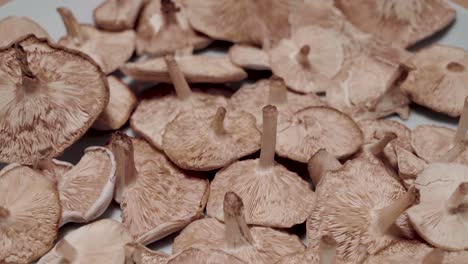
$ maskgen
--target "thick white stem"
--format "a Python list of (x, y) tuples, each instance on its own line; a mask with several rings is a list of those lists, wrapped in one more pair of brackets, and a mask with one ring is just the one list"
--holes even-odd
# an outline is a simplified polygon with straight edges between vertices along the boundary
[(249, 229), (246, 223), (243, 210), (243, 203), (241, 198), (233, 192), (226, 192), (224, 199), (224, 211), (225, 233), (225, 238), (227, 242), (227, 246), (231, 249), (249, 245), (253, 245), (254, 241)]
[(191, 89), (183, 73), (180, 69), (173, 55), (165, 55), (164, 58), (166, 64), (169, 72), (169, 74), (177, 94), (178, 98), (183, 99), (184, 99), (188, 98), (191, 94)]
[(308, 169), (309, 175), (316, 186), (318, 185), (322, 178), (328, 171), (332, 171), (340, 169), (342, 165), (339, 160), (338, 160), (332, 155), (324, 149), (321, 149), (315, 153), (310, 159), (308, 163)]
[(266, 169), (274, 166), (274, 161), (276, 145), (277, 121), (278, 112), (276, 107), (271, 105), (263, 107), (263, 126), (261, 148), (260, 159), (259, 164), (260, 168)]

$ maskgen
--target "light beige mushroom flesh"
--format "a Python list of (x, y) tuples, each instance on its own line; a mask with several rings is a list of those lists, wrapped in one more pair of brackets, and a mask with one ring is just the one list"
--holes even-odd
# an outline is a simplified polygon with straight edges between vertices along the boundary
[(0, 162), (16, 162), (31, 165), (40, 160), (44, 160), (58, 156), (85, 133), (108, 103), (109, 93), (107, 82), (104, 75), (97, 65), (84, 54), (61, 47), (56, 46), (30, 35), (16, 42), (11, 46), (0, 50), (0, 94), (0, 146)]
[(336, 258), (336, 251), (337, 245), (335, 240), (331, 237), (325, 235), (320, 238), (320, 243), (319, 247), (317, 251), (310, 249), (306, 249), (305, 251), (288, 255), (279, 260), (276, 264), (344, 264), (346, 263)]
[(413, 153), (403, 148), (396, 146), (395, 151), (397, 158), (397, 165), (399, 176), (406, 188), (410, 188), (410, 186), (413, 186), (414, 180), (418, 177), (416, 176), (426, 168), (428, 164), (423, 160), (418, 157)]
[(30, 34), (34, 34), (38, 38), (45, 38), (50, 40), (50, 37), (46, 31), (38, 24), (34, 21), (26, 17), (12, 16), (8, 16), (0, 21), (0, 32), (2, 32), (2, 37), (0, 41), (0, 47), (8, 46), (15, 41), (20, 38)]
[(271, 70), (268, 53), (264, 50), (260, 48), (253, 46), (241, 44), (236, 44), (231, 46), (228, 52), (230, 58), (232, 62), (236, 65), (245, 69), (256, 70)]
[(126, 30), (133, 29), (138, 18), (141, 9), (145, 1), (146, 0), (105, 0), (94, 10), (93, 15), (94, 20), (97, 26), (100, 28), (111, 31), (122, 31)]

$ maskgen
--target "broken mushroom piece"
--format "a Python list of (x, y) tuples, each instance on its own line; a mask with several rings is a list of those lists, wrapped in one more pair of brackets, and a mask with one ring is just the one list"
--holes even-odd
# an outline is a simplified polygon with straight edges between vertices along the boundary
[(186, 170), (201, 171), (208, 171), (221, 168), (241, 158), (257, 152), (260, 148), (261, 133), (257, 130), (255, 117), (248, 113), (243, 111), (228, 111), (223, 107), (217, 108), (209, 108), (183, 112), (177, 115), (177, 117), (166, 126), (163, 136), (163, 149), (166, 155), (177, 165), (181, 168)]
[(115, 32), (101, 31), (90, 25), (79, 24), (70, 10), (64, 7), (57, 8), (57, 10), (62, 19), (67, 31), (67, 35), (61, 38), (58, 42), (59, 44), (72, 49), (78, 50), (90, 56), (101, 68), (106, 74), (114, 71), (128, 60), (129, 60), (133, 53), (135, 48), (135, 32), (132, 30), (127, 30), (120, 32)]
[(285, 232), (266, 227), (249, 227), (246, 222), (246, 217), (249, 213), (244, 210), (244, 204), (239, 196), (235, 192), (228, 191), (223, 196), (222, 208), (225, 224), (224, 224), (213, 218), (207, 218), (196, 221), (187, 226), (174, 241), (173, 246), (173, 252), (176, 254), (192, 247), (203, 249), (219, 249), (240, 259), (248, 263), (263, 263), (267, 264), (274, 263), (283, 256), (305, 250), (304, 246), (298, 237)]
[(428, 164), (424, 161), (411, 152), (403, 148), (396, 146), (395, 151), (397, 157), (397, 161), (398, 169), (399, 176), (406, 188), (410, 188), (413, 184), (415, 179), (416, 179), (418, 174), (426, 168)]
[(122, 211), (122, 222), (137, 242), (145, 245), (153, 242), (181, 229), (194, 220), (202, 217), (208, 194), (208, 180), (189, 176), (174, 165), (161, 153), (142, 140), (129, 138), (125, 134), (119, 133), (113, 136), (109, 145), (115, 156), (117, 164), (123, 163), (127, 166), (116, 175), (123, 178), (118, 179), (117, 194), (121, 194), (120, 203)]
[(315, 196), (308, 183), (294, 173), (274, 161), (276, 140), (276, 133), (277, 111), (276, 107), (270, 105), (263, 107), (263, 128), (260, 159), (255, 159), (239, 161), (219, 171), (212, 182), (210, 188), (210, 195), (207, 206), (207, 215), (223, 221), (223, 199), (227, 192), (234, 192), (241, 197), (245, 205), (246, 211), (245, 217), (248, 224), (282, 228), (288, 228), (305, 221), (314, 204)]
[(245, 69), (258, 70), (271, 70), (268, 53), (262, 49), (257, 47), (248, 45), (240, 44), (236, 44), (231, 46), (228, 52), (230, 58), (232, 62), (236, 65)]
[(146, 0), (105, 0), (94, 10), (93, 15), (96, 25), (100, 28), (111, 31), (122, 31), (132, 29), (134, 28), (136, 22), (141, 9)]
[(53, 45), (42, 39), (30, 35), (6, 48), (0, 50), (0, 91), (2, 99), (0, 103), (0, 162), (17, 162), (30, 165), (39, 160), (44, 160), (58, 156), (85, 133), (108, 103), (109, 93), (107, 82), (104, 75), (97, 65), (87, 56), (81, 53)]
[(16, 164), (11, 164), (0, 170), (0, 243), (1, 247), (0, 254), (0, 263), (29, 263), (33, 262), (47, 252), (53, 245), (58, 233), (61, 210), (58, 193), (54, 182), (49, 180), (37, 172), (27, 167)]
[(45, 38), (50, 40), (50, 37), (46, 31), (39, 25), (34, 21), (26, 17), (8, 16), (0, 21), (0, 32), (2, 32), (2, 37), (0, 40), (0, 47), (3, 47), (9, 45), (18, 39), (27, 35), (34, 34), (38, 38)]
[(125, 259), (125, 245), (134, 241), (122, 224), (112, 219), (103, 219), (81, 227), (65, 235), (57, 244), (53, 249), (39, 260), (38, 264), (51, 264), (74, 263), (100, 263), (105, 264), (124, 263)]
[(337, 245), (335, 240), (327, 235), (321, 237), (320, 242), (319, 250), (315, 251), (310, 249), (306, 249), (305, 251), (285, 256), (279, 261), (275, 264), (343, 264), (346, 263), (336, 258), (336, 249)]

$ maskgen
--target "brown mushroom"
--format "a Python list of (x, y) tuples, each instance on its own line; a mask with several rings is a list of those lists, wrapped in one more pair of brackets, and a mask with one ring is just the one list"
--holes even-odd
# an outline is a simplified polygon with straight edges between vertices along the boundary
[(31, 263), (43, 255), (52, 247), (58, 232), (61, 210), (58, 193), (54, 183), (28, 167), (22, 166), (18, 164), (12, 164), (0, 170), (0, 263)]
[(177, 165), (182, 169), (198, 171), (208, 171), (221, 168), (241, 158), (257, 152), (260, 148), (261, 133), (257, 130), (255, 117), (248, 113), (243, 111), (228, 111), (223, 107), (217, 108), (207, 108), (198, 110), (182, 112), (172, 121), (166, 127), (163, 136), (163, 148), (166, 155)]
[(232, 191), (241, 197), (246, 207), (246, 220), (248, 224), (252, 224), (272, 227), (287, 228), (304, 222), (313, 207), (315, 196), (308, 183), (294, 173), (274, 161), (276, 140), (276, 131), (277, 111), (276, 107), (270, 105), (263, 108), (263, 128), (260, 158), (235, 162), (217, 173), (210, 187), (210, 195), (207, 206), (207, 214), (220, 220), (224, 220), (223, 209), (223, 200), (226, 193)]
[(468, 52), (462, 49), (458, 48), (440, 45), (432, 45), (417, 52), (410, 61), (415, 66), (415, 70), (410, 72), (407, 79), (402, 83), (401, 88), (410, 95), (411, 100), (434, 111), (443, 113), (453, 117), (460, 116), (463, 110), (464, 100), (468, 95), (468, 91), (466, 84), (468, 81)]
[(321, 237), (318, 251), (307, 249), (303, 252), (291, 254), (284, 257), (279, 261), (275, 264), (334, 264), (340, 264), (344, 262), (336, 258), (336, 241), (332, 238), (326, 235)]
[(68, 34), (61, 38), (58, 43), (63, 46), (83, 52), (90, 56), (101, 68), (106, 73), (110, 73), (114, 71), (120, 66), (130, 59), (133, 54), (135, 47), (135, 32), (132, 30), (127, 30), (120, 32), (113, 32), (101, 31), (90, 25), (79, 24), (73, 14), (69, 9), (62, 7), (57, 9), (62, 19)]
[(400, 179), (401, 179), (403, 184), (408, 188), (413, 185), (414, 181), (419, 173), (425, 169), (428, 165), (425, 161), (421, 159), (411, 152), (402, 147), (396, 146), (395, 151), (397, 158), (398, 171)]
[(268, 53), (264, 50), (257, 47), (248, 45), (240, 44), (236, 44), (231, 46), (228, 52), (230, 58), (233, 63), (238, 66), (246, 69), (257, 70), (271, 70)]
[(115, 31), (121, 31), (131, 29), (133, 29), (137, 20), (138, 16), (143, 5), (146, 0), (105, 0), (94, 10), (93, 15), (95, 23), (98, 27), (106, 30)]
[(123, 177), (117, 180), (117, 193), (121, 193), (122, 223), (138, 243), (149, 244), (181, 229), (194, 220), (202, 217), (208, 194), (208, 180), (189, 176), (174, 165), (161, 153), (142, 140), (138, 139), (131, 139), (121, 133), (113, 135), (110, 146), (117, 159), (117, 164), (122, 162), (127, 166), (116, 177)]
[(207, 218), (196, 221), (186, 227), (174, 241), (173, 248), (173, 253), (178, 253), (183, 251), (192, 247), (203, 249), (218, 249), (235, 256), (244, 261), (250, 263), (274, 263), (283, 256), (304, 250), (304, 246), (297, 236), (266, 227), (248, 227), (244, 213), (244, 205), (241, 198), (233, 192), (229, 191), (223, 196), (222, 203), (225, 225), (214, 218)]
[(137, 99), (133, 91), (124, 83), (117, 78), (113, 76), (108, 76), (107, 79), (109, 85), (109, 89), (110, 95), (109, 102), (104, 110), (98, 118), (93, 124), (93, 128), (99, 130), (116, 130), (122, 127), (128, 120), (130, 116), (137, 104)]
[(456, 12), (449, 4), (442, 0), (428, 0), (430, 1), (414, 0), (401, 1), (399, 0), (361, 0), (353, 2), (342, 0), (338, 0), (334, 2), (350, 21), (362, 31), (370, 33), (387, 42), (391, 42), (403, 48), (409, 47), (422, 40), (432, 35), (446, 27), (455, 19)]
[(138, 134), (143, 137), (155, 147), (162, 150), (162, 138), (166, 125), (172, 121), (180, 112), (211, 107), (226, 106), (227, 102), (225, 97), (219, 94), (215, 94), (203, 93), (197, 90), (191, 90), (187, 83), (183, 74), (173, 56), (166, 56), (165, 60), (168, 66), (174, 84), (175, 92), (167, 92), (158, 94), (155, 96), (142, 100), (131, 117), (130, 124), (133, 130)]
[(46, 31), (39, 25), (34, 21), (26, 17), (8, 16), (0, 21), (0, 32), (2, 32), (2, 37), (0, 41), (0, 47), (3, 47), (9, 45), (18, 39), (25, 36), (30, 34), (34, 34), (38, 38), (45, 38), (50, 40), (50, 37)]
[(30, 35), (15, 42), (12, 46), (0, 50), (0, 79), (1, 85), (0, 115), (0, 162), (18, 162), (30, 165), (37, 161), (56, 157), (83, 135), (106, 106), (109, 98), (109, 92), (107, 82), (104, 75), (97, 65), (88, 57), (81, 53), (53, 45), (42, 39)]

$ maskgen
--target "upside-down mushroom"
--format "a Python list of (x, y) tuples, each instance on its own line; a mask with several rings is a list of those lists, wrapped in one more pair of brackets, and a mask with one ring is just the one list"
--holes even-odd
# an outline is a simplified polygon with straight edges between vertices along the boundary
[(177, 117), (166, 126), (163, 136), (163, 149), (166, 155), (177, 165), (181, 168), (186, 170), (203, 171), (208, 171), (221, 168), (241, 158), (257, 152), (260, 148), (261, 134), (256, 125), (255, 117), (248, 113), (243, 111), (228, 111), (223, 107), (217, 108), (209, 108), (183, 112), (177, 115)]
[(105, 0), (95, 9), (93, 13), (93, 17), (95, 22), (98, 27), (106, 30), (115, 31), (121, 31), (131, 29), (133, 29), (137, 20), (138, 16), (143, 5), (146, 0)]
[(121, 193), (120, 204), (122, 211), (122, 222), (137, 242), (145, 245), (153, 242), (181, 229), (194, 220), (202, 217), (208, 194), (208, 180), (189, 176), (174, 165), (161, 153), (142, 140), (138, 139), (131, 139), (124, 134), (118, 133), (113, 135), (109, 146), (117, 159), (117, 163), (124, 163), (127, 167), (122, 169), (116, 177), (120, 177), (117, 182), (117, 194)]
[(226, 192), (234, 192), (241, 197), (246, 207), (246, 222), (250, 224), (282, 228), (288, 228), (305, 221), (314, 204), (315, 196), (308, 183), (298, 176), (281, 165), (276, 163), (274, 159), (275, 154), (277, 111), (276, 107), (270, 105), (263, 107), (263, 128), (260, 158), (235, 162), (217, 173), (210, 186), (210, 195), (207, 206), (207, 214), (220, 220), (224, 221), (223, 206), (223, 200)]
[(241, 44), (236, 44), (231, 46), (228, 52), (230, 58), (233, 63), (238, 66), (246, 69), (257, 70), (270, 70), (271, 68), (268, 53), (264, 50), (260, 48), (253, 46)]
[(109, 93), (107, 82), (104, 75), (97, 65), (87, 56), (81, 53), (53, 45), (42, 39), (30, 35), (17, 41), (9, 47), (0, 50), (0, 108), (0, 162), (17, 162), (30, 165), (38, 161), (55, 157), (59, 155), (84, 134), (108, 103)]
[(46, 31), (39, 25), (34, 21), (26, 17), (8, 16), (0, 21), (0, 32), (2, 32), (2, 37), (0, 40), (0, 47), (3, 47), (9, 45), (13, 42), (22, 37), (30, 34), (34, 34), (38, 38), (45, 38), (50, 40), (50, 37)]
[(162, 93), (147, 99), (142, 100), (131, 117), (130, 124), (133, 130), (138, 134), (143, 137), (155, 147), (162, 150), (162, 138), (166, 125), (172, 121), (181, 112), (210, 107), (227, 106), (227, 98), (219, 94), (214, 94), (204, 93), (197, 90), (191, 90), (174, 57), (169, 55), (164, 58), (166, 63), (174, 86), (175, 92)]
[(61, 17), (67, 32), (66, 36), (62, 37), (58, 42), (59, 44), (72, 49), (78, 50), (90, 56), (101, 68), (103, 72), (110, 73), (114, 71), (128, 60), (129, 60), (133, 53), (135, 48), (135, 32), (132, 30), (127, 30), (120, 32), (115, 32), (101, 31), (90, 25), (79, 24), (71, 11), (64, 7), (57, 8), (57, 10)]
[(274, 264), (343, 264), (346, 263), (336, 258), (336, 241), (331, 237), (325, 235), (321, 237), (318, 251), (307, 249), (303, 252), (291, 254), (284, 257)]
[(267, 264), (274, 263), (282, 257), (286, 255), (302, 251), (304, 250), (304, 246), (297, 236), (289, 234), (285, 232), (266, 227), (248, 227), (246, 220), (244, 204), (241, 198), (236, 193), (228, 191), (224, 194), (222, 204), (225, 224), (224, 224), (213, 218), (207, 218), (196, 221), (186, 227), (174, 241), (173, 248), (173, 253), (178, 253), (183, 251), (192, 247), (203, 249), (219, 249), (240, 259), (248, 263), (263, 263)]
[(16, 164), (12, 164), (0, 170), (0, 263), (31, 263), (43, 255), (52, 247), (58, 232), (61, 210), (58, 193), (54, 183), (39, 173), (27, 167)]

